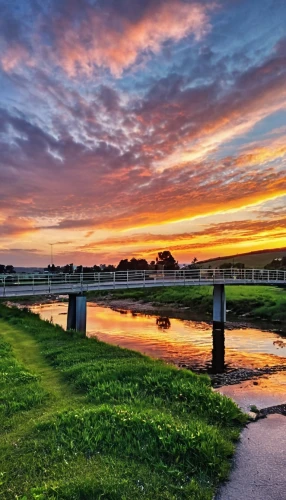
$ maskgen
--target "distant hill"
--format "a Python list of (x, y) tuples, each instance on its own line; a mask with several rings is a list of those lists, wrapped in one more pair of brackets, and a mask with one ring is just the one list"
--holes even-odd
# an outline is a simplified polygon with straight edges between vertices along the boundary
[(286, 255), (286, 247), (282, 247), (284, 248), (262, 250), (239, 254), (221, 257), (214, 258), (202, 261), (199, 261), (197, 264), (201, 267), (205, 267), (203, 266), (214, 268), (226, 263), (230, 263), (230, 264), (239, 262), (244, 263), (246, 268), (262, 268), (276, 258), (281, 258)]

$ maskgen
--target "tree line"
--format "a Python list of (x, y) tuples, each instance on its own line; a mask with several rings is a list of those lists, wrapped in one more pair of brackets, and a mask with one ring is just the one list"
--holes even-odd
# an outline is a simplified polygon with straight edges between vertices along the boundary
[(60, 273), (71, 274), (75, 272), (78, 273), (107, 272), (139, 270), (158, 270), (162, 269), (167, 270), (175, 270), (180, 268), (178, 263), (173, 256), (170, 251), (166, 250), (165, 251), (159, 252), (155, 260), (148, 263), (146, 259), (141, 258), (121, 259), (117, 266), (110, 264), (109, 265), (103, 264), (91, 266), (92, 267), (87, 266), (68, 264), (62, 267), (49, 264), (45, 270), (51, 273)]
[[(62, 266), (48, 265), (45, 269), (45, 271), (53, 274), (60, 273), (68, 274), (79, 273), (108, 272), (143, 270), (176, 270), (180, 269), (178, 262), (173, 256), (169, 250), (158, 252), (156, 259), (148, 263), (146, 259), (142, 258), (121, 259), (117, 266), (110, 264), (103, 264), (91, 266), (81, 266), (83, 265), (74, 266), (73, 263)], [(264, 269), (275, 270), (286, 270), (286, 256), (279, 258), (274, 258), (271, 262), (264, 266)], [(246, 264), (239, 262), (229, 263), (220, 264), (219, 269), (229, 269), (231, 268), (244, 269)], [(0, 274), (13, 274), (16, 272), (13, 265), (6, 265), (0, 264)], [(199, 263), (195, 256), (190, 264), (185, 266), (182, 269), (199, 269)]]
[(14, 274), (16, 272), (13, 265), (6, 265), (0, 264), (0, 274)]

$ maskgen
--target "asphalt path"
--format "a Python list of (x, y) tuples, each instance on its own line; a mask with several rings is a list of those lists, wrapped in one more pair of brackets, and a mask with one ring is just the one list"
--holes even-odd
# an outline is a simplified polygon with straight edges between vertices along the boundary
[[(215, 500), (286, 500), (286, 416), (276, 413), (268, 414), (266, 418), (249, 423), (247, 428), (243, 430), (234, 458), (232, 471), (228, 482), (220, 488)], [(256, 380), (246, 381), (239, 384), (219, 388), (218, 392), (230, 397), (247, 413), (253, 404), (259, 409), (268, 408), (276, 405), (280, 406), (286, 403), (286, 372), (279, 372), (272, 375), (261, 377)]]
[(229, 480), (219, 491), (215, 500), (286, 500), (286, 417), (278, 414), (267, 415), (267, 418), (250, 423), (246, 429), (242, 432), (241, 440), (238, 445), (233, 465), (233, 469)]

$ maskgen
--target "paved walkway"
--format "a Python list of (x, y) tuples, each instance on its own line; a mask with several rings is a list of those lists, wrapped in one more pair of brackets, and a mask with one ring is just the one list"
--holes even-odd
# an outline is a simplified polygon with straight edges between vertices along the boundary
[(274, 414), (270, 415), (266, 418), (250, 424), (243, 432), (236, 453), (233, 470), (231, 474), (229, 482), (221, 488), (216, 497), (216, 500), (285, 500), (286, 496), (286, 416)]
[[(216, 500), (286, 500), (286, 417), (278, 414), (273, 414), (250, 424), (242, 433), (240, 442), (238, 445), (229, 481), (221, 487), (216, 496)], [(222, 387), (219, 391), (231, 397), (245, 410), (249, 410), (250, 405), (253, 404), (260, 408), (286, 402), (286, 392), (272, 392), (275, 385), (279, 383), (281, 389), (281, 382), (283, 387), (285, 382), (284, 375), (277, 374), (267, 380), (257, 379), (258, 385), (253, 385), (253, 381), (231, 386)]]

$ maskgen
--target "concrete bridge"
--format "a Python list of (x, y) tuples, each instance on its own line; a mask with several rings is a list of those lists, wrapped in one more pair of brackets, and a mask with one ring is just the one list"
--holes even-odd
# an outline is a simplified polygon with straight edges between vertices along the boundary
[(225, 270), (217, 269), (198, 269), (169, 271), (165, 270), (154, 271), (150, 270), (142, 271), (128, 271), (76, 274), (22, 274), (0, 275), (0, 298), (49, 295), (54, 294), (69, 294), (69, 299), (67, 323), (67, 329), (73, 329), (86, 333), (86, 292), (98, 290), (115, 290), (133, 288), (142, 288), (176, 286), (213, 286), (213, 320), (214, 328), (223, 328), (226, 318), (226, 306), (225, 285), (286, 285), (286, 271), (254, 269), (238, 269), (234, 268)]

